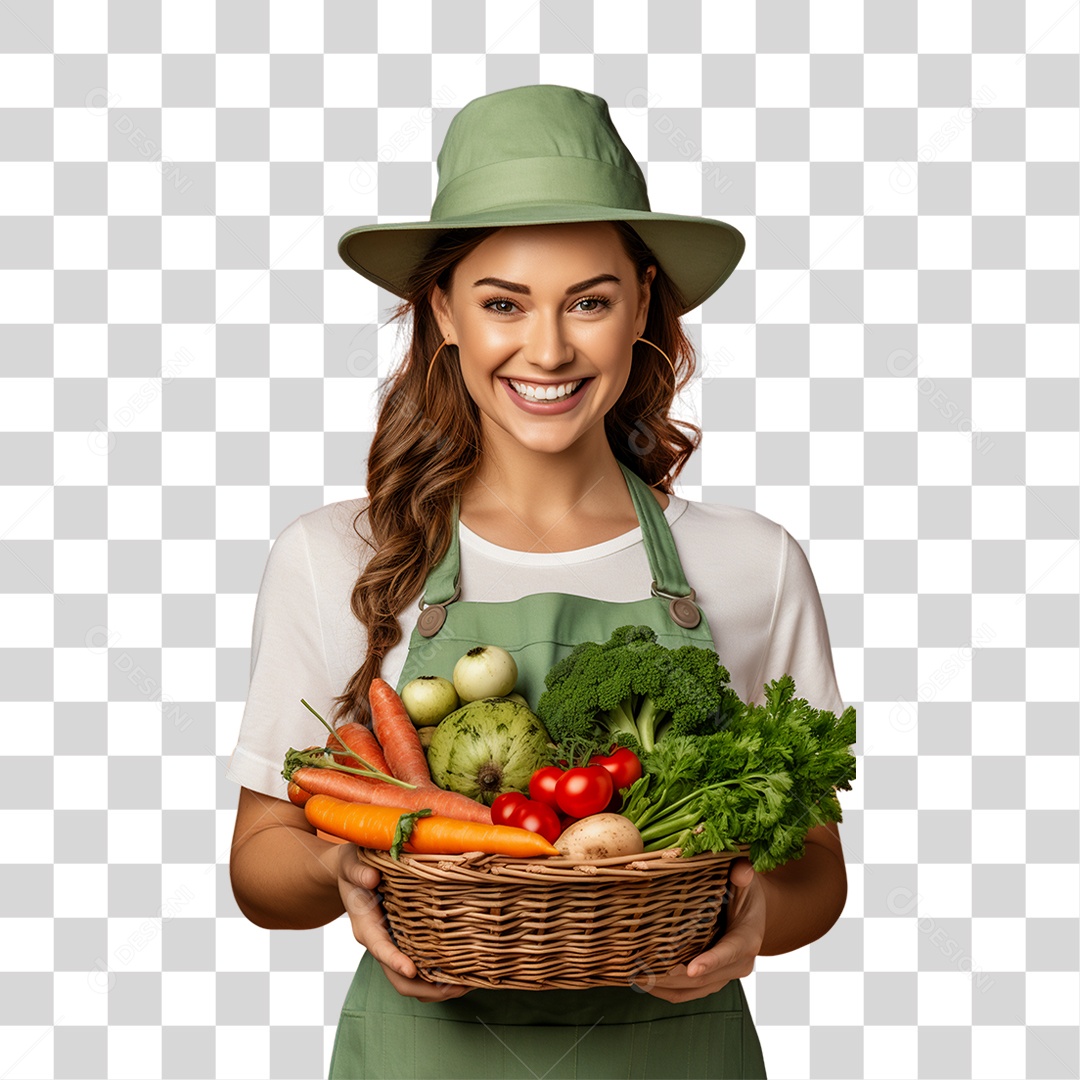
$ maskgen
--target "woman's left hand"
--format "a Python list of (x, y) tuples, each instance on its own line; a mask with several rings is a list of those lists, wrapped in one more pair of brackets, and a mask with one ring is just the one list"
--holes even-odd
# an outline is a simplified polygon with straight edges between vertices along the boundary
[(716, 992), (733, 979), (743, 978), (751, 973), (763, 942), (766, 918), (764, 888), (747, 859), (739, 858), (733, 862), (729, 874), (728, 888), (732, 890), (728, 911), (727, 931), (715, 946), (684, 964), (678, 965), (664, 976), (640, 980), (637, 984), (640, 989), (673, 1003), (688, 1001)]

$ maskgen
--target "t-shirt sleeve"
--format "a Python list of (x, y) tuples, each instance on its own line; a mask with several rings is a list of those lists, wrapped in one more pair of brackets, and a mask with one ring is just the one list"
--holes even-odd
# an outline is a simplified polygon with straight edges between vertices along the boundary
[(788, 674), (794, 679), (796, 696), (805, 699), (812, 707), (842, 713), (844, 706), (837, 683), (828, 630), (819, 591), (809, 562), (802, 548), (786, 529), (781, 526), (781, 542), (776, 593), (768, 638), (755, 688), (754, 702), (761, 703), (764, 699), (764, 684)]
[(291, 747), (302, 749), (310, 745), (325, 745), (327, 731), (299, 701), (303, 697), (329, 721), (329, 710), (339, 689), (330, 682), (312, 560), (302, 515), (283, 529), (272, 546), (263, 572), (253, 618), (249, 686), (237, 743), (225, 772), (227, 778), (260, 793), (287, 799), (286, 783), (281, 774), (285, 753)]

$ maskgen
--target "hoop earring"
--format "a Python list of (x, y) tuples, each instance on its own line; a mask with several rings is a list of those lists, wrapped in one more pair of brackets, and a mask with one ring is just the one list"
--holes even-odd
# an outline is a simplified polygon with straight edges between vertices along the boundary
[(658, 345), (640, 336), (634, 341), (641, 341), (650, 345), (664, 356), (672, 371), (675, 384), (677, 385), (678, 381), (677, 373), (674, 365), (670, 358)]
[(426, 404), (428, 400), (428, 389), (432, 372), (434, 368), (436, 358), (446, 344), (450, 344), (448, 335), (440, 344), (429, 362), (425, 384), (425, 390), (424, 395)]

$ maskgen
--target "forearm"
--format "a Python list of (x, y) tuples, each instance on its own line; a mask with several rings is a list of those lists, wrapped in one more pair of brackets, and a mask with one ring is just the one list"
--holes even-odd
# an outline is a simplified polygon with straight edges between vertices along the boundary
[(315, 833), (286, 826), (259, 830), (234, 849), (230, 862), (230, 874), (234, 895), (243, 914), (255, 924), (267, 929), (309, 929), (327, 924), (344, 913), (336, 869), (339, 845), (319, 838)]
[(760, 953), (766, 955), (785, 953), (799, 948), (823, 936), (836, 922), (845, 904), (847, 891), (846, 869), (835, 826), (822, 826), (808, 833), (804, 856), (759, 875), (766, 899), (766, 929)]

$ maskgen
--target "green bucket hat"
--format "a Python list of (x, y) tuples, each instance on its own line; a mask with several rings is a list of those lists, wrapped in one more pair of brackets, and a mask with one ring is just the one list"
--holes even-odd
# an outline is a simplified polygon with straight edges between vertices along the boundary
[(344, 262), (362, 276), (402, 298), (409, 278), (438, 235), (450, 229), (598, 221), (623, 221), (634, 227), (686, 300), (682, 314), (700, 305), (725, 282), (741, 258), (746, 240), (735, 227), (714, 218), (652, 212), (643, 174), (612, 123), (604, 98), (563, 85), (543, 84), (505, 89), (470, 101), (451, 120), (437, 160), (438, 180), (437, 193), (428, 221), (370, 224), (352, 228), (340, 237), (337, 251)]

